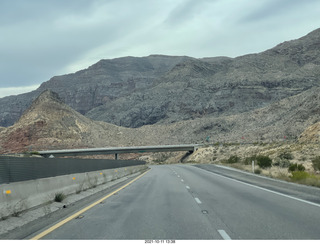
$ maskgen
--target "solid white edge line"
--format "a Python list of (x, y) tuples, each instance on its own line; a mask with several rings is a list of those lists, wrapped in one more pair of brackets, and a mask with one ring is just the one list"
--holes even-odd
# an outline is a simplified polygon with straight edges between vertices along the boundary
[(199, 204), (203, 203), (198, 199), (200, 198), (195, 198), (197, 197), (194, 198), (197, 203)]
[(231, 240), (230, 236), (223, 230), (218, 230), (219, 233), (224, 240)]
[(244, 184), (245, 185), (249, 186), (262, 190), (279, 195), (285, 197), (295, 200), (305, 203), (315, 206), (320, 207), (320, 204), (315, 203), (301, 199), (284, 194), (277, 192), (264, 188), (247, 183), (234, 179), (224, 176), (218, 174), (210, 171), (207, 172), (209, 172), (223, 178), (228, 179), (232, 181), (233, 181)]

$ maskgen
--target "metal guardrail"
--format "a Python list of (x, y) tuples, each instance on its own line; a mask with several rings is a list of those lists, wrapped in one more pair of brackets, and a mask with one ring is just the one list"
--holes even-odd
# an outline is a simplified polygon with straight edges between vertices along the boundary
[(117, 168), (140, 165), (144, 165), (146, 163), (144, 161), (134, 160), (123, 160), (89, 159), (61, 158), (54, 158), (50, 159), (44, 158), (34, 158), (32, 157), (28, 158), (24, 157), (20, 158), (16, 157), (0, 157), (0, 184), (7, 183), (44, 178), (77, 173), (82, 173), (101, 170)]
[(197, 149), (199, 145), (195, 144), (189, 145), (170, 145), (150, 146), (128, 147), (122, 147), (100, 148), (77, 149), (56, 150), (40, 151), (39, 150), (39, 154), (45, 157), (53, 156), (56, 157), (69, 156), (88, 155), (111, 154), (115, 154), (117, 160), (117, 155), (123, 153), (135, 153), (158, 152), (163, 152), (184, 151), (193, 152)]

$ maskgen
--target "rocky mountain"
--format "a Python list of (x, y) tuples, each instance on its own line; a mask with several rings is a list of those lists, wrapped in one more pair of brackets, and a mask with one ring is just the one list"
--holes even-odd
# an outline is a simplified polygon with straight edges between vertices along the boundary
[[(313, 88), (297, 95), (289, 97), (269, 105), (263, 108), (257, 109), (252, 111), (230, 116), (221, 116), (217, 118), (207, 118), (197, 119), (193, 121), (186, 121), (185, 128), (191, 127), (194, 126), (191, 132), (194, 137), (204, 140), (209, 135), (212, 142), (216, 141), (237, 142), (257, 142), (261, 141), (266, 142), (286, 140), (296, 140), (306, 128), (320, 121), (320, 88)], [(307, 138), (305, 141), (309, 141)]]
[(100, 147), (121, 146), (146, 145), (172, 144), (195, 143), (211, 142), (263, 142), (296, 139), (300, 136), (299, 141), (304, 142), (315, 142), (319, 141), (320, 105), (320, 88), (313, 88), (302, 93), (279, 101), (260, 109), (235, 115), (205, 118), (199, 118), (192, 120), (186, 120), (168, 124), (162, 124), (146, 125), (139, 128), (126, 128), (104, 122), (94, 121), (77, 112), (67, 105), (63, 103), (56, 93), (46, 90), (37, 98), (14, 125), (6, 128), (0, 128), (0, 153), (6, 153), (55, 149)]
[[(113, 140), (119, 139), (124, 131), (117, 126), (104, 123), (94, 122), (75, 111), (61, 101), (57, 94), (47, 90), (40, 94), (40, 95), (25, 112), (17, 122), (12, 126), (0, 131), (0, 152), (4, 153), (13, 152), (20, 152), (32, 150), (63, 148), (78, 148), (99, 146), (106, 145), (113, 145)], [(130, 138), (127, 138), (129, 143)]]
[(7, 128), (1, 127), (0, 134), (0, 153), (9, 153), (55, 149), (78, 148), (106, 147), (119, 146), (153, 145), (179, 143), (180, 138), (170, 134), (172, 130), (162, 126), (155, 128), (152, 126), (147, 126), (135, 129), (122, 127), (104, 122), (94, 121), (84, 116), (67, 105), (59, 98), (58, 94), (46, 89), (38, 96), (15, 124)]
[(162, 75), (173, 68), (176, 64), (184, 60), (193, 58), (185, 57), (180, 57), (160, 55), (151, 55), (151, 56), (139, 58), (131, 57), (126, 57), (109, 60), (102, 60), (86, 69), (76, 72), (76, 73), (53, 77), (49, 81), (42, 83), (38, 89), (32, 92), (20, 95), (5, 97), (0, 99), (0, 126), (11, 126), (31, 104), (43, 90), (49, 89), (57, 93), (62, 100), (77, 111), (84, 114), (93, 108), (112, 101), (119, 97), (127, 95), (136, 91), (142, 91), (152, 87), (155, 80)]
[(251, 54), (232, 59), (228, 58), (194, 59), (189, 59), (178, 64), (161, 78), (154, 87), (142, 92), (138, 91), (105, 104), (93, 109), (86, 114), (90, 118), (128, 127), (139, 127), (145, 124), (166, 123), (205, 117), (214, 117), (237, 114), (261, 108), (280, 100), (300, 93), (310, 88), (320, 86), (320, 28), (308, 35), (297, 40), (283, 43), (274, 48), (258, 54)]
[[(186, 142), (197, 142), (209, 135), (223, 139), (238, 139), (247, 130), (254, 140), (274, 137), (274, 133), (267, 133), (267, 128), (272, 129), (276, 125), (282, 128), (279, 134), (296, 137), (308, 126), (317, 121), (316, 109), (319, 105), (319, 100), (314, 91), (318, 91), (320, 80), (320, 28), (301, 38), (283, 43), (271, 49), (261, 53), (247, 55), (235, 58), (219, 57), (197, 59), (189, 57), (177, 57), (158, 55), (153, 55), (141, 58), (127, 57), (109, 60), (102, 60), (86, 69), (72, 74), (57, 76), (42, 84), (36, 91), (16, 96), (7, 97), (0, 99), (0, 126), (11, 126), (31, 104), (41, 92), (47, 89), (57, 92), (63, 101), (75, 110), (89, 118), (127, 127), (138, 127), (145, 138), (137, 137), (142, 139), (138, 144), (148, 142), (163, 133), (159, 138), (153, 140), (164, 142), (169, 138), (173, 141)], [(171, 131), (171, 137), (165, 131)]]

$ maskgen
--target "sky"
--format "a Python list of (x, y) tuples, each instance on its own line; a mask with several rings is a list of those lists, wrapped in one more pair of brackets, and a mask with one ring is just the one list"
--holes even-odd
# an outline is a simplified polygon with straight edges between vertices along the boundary
[(197, 58), (221, 56), (235, 57), (247, 54), (261, 52), (271, 48), (282, 42), (299, 38), (320, 27), (320, 0), (13, 0), (0, 0), (0, 97), (24, 93), (36, 89), (42, 83), (54, 76), (72, 73), (86, 68), (102, 59), (109, 59), (127, 56), (141, 57), (156, 54), (189, 56)]

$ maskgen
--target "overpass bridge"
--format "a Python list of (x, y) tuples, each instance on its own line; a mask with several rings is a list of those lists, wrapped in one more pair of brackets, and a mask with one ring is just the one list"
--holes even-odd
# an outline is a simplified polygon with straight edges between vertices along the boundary
[(118, 154), (129, 153), (137, 153), (160, 152), (165, 152), (186, 151), (192, 153), (198, 149), (199, 144), (189, 144), (187, 145), (166, 145), (148, 146), (126, 147), (121, 147), (99, 148), (76, 149), (55, 150), (39, 151), (39, 154), (45, 157), (50, 157), (51, 155), (55, 157), (71, 156), (90, 155), (99, 155), (114, 154), (116, 159), (118, 159)]

